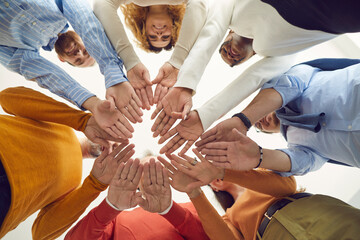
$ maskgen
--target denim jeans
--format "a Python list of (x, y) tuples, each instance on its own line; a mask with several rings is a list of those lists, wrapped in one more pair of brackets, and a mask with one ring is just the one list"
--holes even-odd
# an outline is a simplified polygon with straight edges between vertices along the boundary
[(7, 176), (0, 159), (0, 226), (1, 226), (8, 211), (10, 206), (11, 200), (11, 192), (10, 187)]

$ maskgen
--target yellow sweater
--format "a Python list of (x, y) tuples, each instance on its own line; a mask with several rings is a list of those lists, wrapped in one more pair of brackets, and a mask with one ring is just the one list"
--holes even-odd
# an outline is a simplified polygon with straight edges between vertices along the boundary
[(11, 187), (11, 204), (0, 230), (0, 238), (13, 229), (37, 210), (41, 210), (34, 223), (32, 231), (34, 239), (53, 239), (61, 235), (82, 213), (86, 208), (107, 186), (100, 183), (91, 175), (87, 177), (81, 187), (82, 163), (82, 156), (79, 142), (72, 128), (79, 131), (83, 131), (91, 114), (77, 110), (33, 90), (22, 87), (5, 89), (0, 94), (0, 104), (6, 112), (15, 116), (0, 115), (0, 158), (6, 172)]

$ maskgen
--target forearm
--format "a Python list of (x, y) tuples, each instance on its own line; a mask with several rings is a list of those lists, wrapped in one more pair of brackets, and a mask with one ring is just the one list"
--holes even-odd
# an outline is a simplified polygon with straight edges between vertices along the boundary
[(33, 225), (32, 232), (34, 239), (53, 239), (58, 237), (64, 232), (78, 219), (88, 206), (99, 194), (99, 193), (107, 188), (107, 185), (105, 185), (96, 180), (93, 176), (90, 176), (85, 179), (83, 184), (80, 188), (73, 191), (67, 195), (62, 199), (55, 202), (47, 206), (41, 210), (36, 219)]
[(289, 172), (291, 169), (291, 162), (289, 156), (285, 153), (281, 151), (277, 150), (263, 149), (263, 159), (259, 167), (266, 169), (270, 169), (275, 171), (284, 172)]
[(239, 239), (239, 237), (235, 236), (213, 206), (211, 204), (203, 193), (202, 193), (194, 197), (194, 195), (189, 196), (196, 209), (200, 219), (203, 227), (208, 237), (213, 240), (234, 239)]
[(188, 0), (184, 17), (182, 21), (181, 27), (178, 40), (174, 48), (174, 50), (169, 61), (170, 64), (179, 70), (188, 55), (195, 42), (198, 37), (201, 30), (206, 20), (207, 14), (207, 1), (201, 0)]
[(197, 109), (204, 129), (205, 130), (215, 121), (236, 106), (252, 93), (262, 86), (266, 82), (275, 77), (280, 75), (284, 72), (291, 66), (294, 55), (289, 56), (275, 57), (266, 57), (260, 60), (251, 66), (236, 79), (224, 89), (214, 97), (207, 101), (204, 105)]
[(88, 120), (91, 116), (91, 114), (72, 108), (65, 104), (57, 101), (41, 93), (34, 90), (23, 87), (17, 87), (13, 88), (8, 88), (0, 92), (0, 104), (4, 110), (6, 112), (14, 115), (41, 121), (53, 122), (69, 126), (76, 130), (81, 131), (85, 129)]
[(112, 45), (115, 49), (119, 57), (123, 60), (125, 67), (128, 71), (141, 61), (135, 52), (134, 49), (127, 36), (123, 25), (120, 18), (117, 13), (117, 11), (122, 1), (116, 0), (95, 0), (93, 3), (93, 9), (94, 13), (101, 23)]

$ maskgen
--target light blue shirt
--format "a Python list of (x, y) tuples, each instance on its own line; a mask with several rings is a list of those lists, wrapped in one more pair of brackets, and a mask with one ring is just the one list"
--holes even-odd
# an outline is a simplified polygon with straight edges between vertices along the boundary
[(105, 79), (106, 88), (128, 80), (122, 71), (123, 63), (118, 57), (107, 37), (102, 26), (93, 13), (91, 8), (86, 0), (47, 0), (19, 0), (15, 1), (11, 0), (2, 0), (0, 3), (0, 63), (10, 70), (20, 74), (29, 80), (33, 79), (41, 86), (81, 107), (84, 101), (94, 95), (84, 88), (59, 67), (40, 56), (39, 50), (42, 46), (45, 50), (52, 50), (59, 33), (66, 29), (68, 21), (74, 29), (81, 37), (89, 54), (96, 60)]
[[(300, 123), (288, 126), (285, 133), (288, 143), (288, 149), (279, 149), (287, 154), (291, 160), (291, 173), (280, 173), (284, 176), (295, 175), (302, 175), (319, 168), (330, 159), (360, 168), (360, 63), (349, 67), (333, 71), (325, 71), (306, 65), (298, 65), (292, 68), (285, 74), (264, 84), (262, 89), (273, 88), (280, 94), (283, 100), (282, 109), (287, 108), (291, 109), (292, 114), (296, 112), (299, 116), (306, 115), (318, 115), (322, 113), (326, 114), (318, 121), (321, 127), (319, 132), (309, 130), (306, 126), (302, 127)], [(281, 117), (279, 117), (281, 125), (282, 123)]]

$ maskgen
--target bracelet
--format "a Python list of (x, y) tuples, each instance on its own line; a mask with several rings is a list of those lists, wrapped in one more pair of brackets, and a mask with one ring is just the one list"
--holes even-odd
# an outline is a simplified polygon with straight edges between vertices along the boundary
[(258, 164), (255, 168), (258, 168), (262, 162), (263, 158), (263, 151), (261, 146), (257, 146), (259, 147), (260, 155), (259, 163)]
[(250, 121), (247, 117), (247, 116), (242, 113), (238, 113), (232, 116), (233, 117), (238, 117), (243, 123), (247, 128), (248, 131), (249, 129), (252, 125)]

